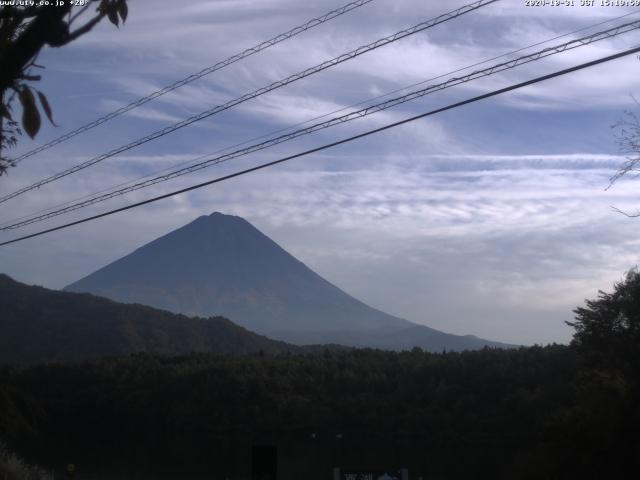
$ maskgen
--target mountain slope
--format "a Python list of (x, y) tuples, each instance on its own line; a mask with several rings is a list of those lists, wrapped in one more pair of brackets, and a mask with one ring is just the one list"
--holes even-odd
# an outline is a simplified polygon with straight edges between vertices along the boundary
[(141, 305), (132, 304), (126, 305), (92, 295), (62, 292), (22, 284), (0, 273), (0, 362), (60, 360), (77, 360), (104, 356), (123, 355), (140, 352), (179, 354), (195, 351), (225, 353), (253, 353), (261, 351), (268, 353), (297, 351), (298, 347), (274, 340), (252, 333), (222, 317), (206, 318), (191, 318)]
[(454, 348), (460, 349), (499, 344), (470, 337), (451, 336), (401, 319), (372, 308), (347, 294), (315, 273), (242, 218), (216, 213), (202, 217), (139, 248), (131, 253), (65, 288), (69, 291), (91, 293), (122, 302), (137, 302), (178, 313), (203, 316), (222, 315), (253, 331), (295, 343), (339, 343), (353, 345), (392, 348), (410, 348), (415, 345), (430, 349)]
[(157, 239), (90, 275), (66, 287), (67, 291), (88, 292), (125, 302), (136, 302), (190, 315), (209, 315), (214, 313), (233, 318), (246, 327), (262, 333), (278, 331), (320, 332), (394, 326), (410, 326), (408, 322), (376, 310), (353, 298), (325, 280), (288, 253), (246, 221), (238, 217), (215, 213), (207, 217), (201, 217), (183, 227)]

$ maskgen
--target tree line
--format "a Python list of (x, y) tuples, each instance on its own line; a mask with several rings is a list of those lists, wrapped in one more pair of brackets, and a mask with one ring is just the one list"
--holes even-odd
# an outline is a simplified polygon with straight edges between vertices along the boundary
[(640, 429), (640, 275), (633, 271), (610, 292), (576, 310), (575, 333), (572, 345), (536, 346), (510, 350), (486, 349), (477, 351), (430, 353), (418, 349), (396, 352), (366, 349), (304, 353), (233, 355), (198, 353), (173, 357), (147, 353), (80, 363), (47, 363), (31, 365), (5, 365), (0, 368), (0, 437), (31, 459), (49, 467), (72, 453), (97, 466), (106, 451), (129, 462), (144, 461), (170, 469), (190, 457), (192, 468), (214, 468), (228, 476), (242, 471), (249, 445), (268, 442), (281, 446), (283, 466), (294, 476), (316, 461), (318, 478), (325, 478), (332, 464), (398, 463), (430, 478), (566, 478), (620, 478), (625, 469), (638, 469)]

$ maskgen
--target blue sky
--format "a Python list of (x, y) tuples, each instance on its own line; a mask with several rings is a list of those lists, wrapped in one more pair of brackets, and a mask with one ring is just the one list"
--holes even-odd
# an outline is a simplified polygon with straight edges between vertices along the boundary
[[(639, 94), (637, 57), (633, 56), (435, 116), (290, 163), (95, 222), (1, 248), (0, 270), (19, 280), (58, 289), (200, 215), (218, 211), (243, 216), (318, 273), (360, 299), (387, 312), (449, 332), (525, 344), (569, 341), (571, 330), (562, 322), (572, 319), (572, 309), (607, 289), (638, 261), (640, 221), (613, 212), (611, 205), (630, 211), (640, 207), (639, 185), (632, 177), (605, 191), (609, 178), (623, 162), (610, 127), (634, 104), (631, 95)], [(489, 58), (634, 11), (623, 7), (526, 7), (521, 0), (505, 0), (400, 41), (266, 95), (3, 204), (2, 222), (135, 178)], [(170, 83), (341, 5), (339, 1), (245, 0), (194, 1), (132, 0), (127, 24), (118, 30), (106, 23), (70, 46), (44, 51), (38, 62), (46, 66), (39, 88), (49, 96), (58, 128), (46, 124), (34, 143), (23, 137), (16, 155)], [(0, 193), (7, 193), (175, 122), (465, 3), (376, 0), (368, 5), (180, 89), (122, 117), (23, 162), (0, 180)], [(424, 99), (212, 168), (13, 233), (0, 232), (2, 240), (181, 187), (357, 133), (405, 117), (637, 45), (640, 41), (637, 31), (428, 96)], [(591, 33), (640, 17), (635, 15), (582, 32)]]

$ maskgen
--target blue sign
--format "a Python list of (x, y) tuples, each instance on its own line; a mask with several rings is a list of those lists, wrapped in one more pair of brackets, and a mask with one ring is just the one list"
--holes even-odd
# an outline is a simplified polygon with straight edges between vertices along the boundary
[(340, 471), (340, 479), (343, 480), (401, 480), (401, 475), (399, 471), (368, 471)]

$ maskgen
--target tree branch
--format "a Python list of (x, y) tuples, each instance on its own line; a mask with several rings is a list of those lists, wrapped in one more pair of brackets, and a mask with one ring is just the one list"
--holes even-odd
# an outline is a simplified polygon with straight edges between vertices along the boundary
[(70, 33), (67, 38), (60, 46), (64, 45), (91, 31), (107, 14), (104, 12), (97, 15), (91, 20), (81, 27)]
[(85, 6), (80, 9), (80, 10), (70, 17), (69, 21), (69, 25), (70, 25), (81, 15), (88, 9), (91, 7), (93, 2), (87, 2)]
[(46, 44), (55, 45), (60, 38), (68, 35), (67, 26), (63, 19), (71, 7), (70, 5), (46, 7), (42, 12), (34, 18), (14, 42), (5, 50), (0, 58), (0, 90), (9, 87), (41, 49)]
[(37, 16), (43, 11), (44, 7), (34, 7), (36, 6), (24, 7), (23, 9), (19, 9), (9, 6), (7, 6), (0, 9), (0, 19), (16, 19), (20, 22), (27, 18), (32, 18)]

